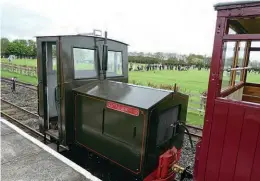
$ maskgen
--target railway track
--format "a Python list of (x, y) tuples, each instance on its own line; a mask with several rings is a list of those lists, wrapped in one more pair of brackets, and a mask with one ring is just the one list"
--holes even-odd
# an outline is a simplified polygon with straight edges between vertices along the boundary
[[(37, 114), (33, 113), (14, 104), (1, 98), (1, 116), (10, 122), (23, 130), (30, 135), (39, 140), (42, 142), (44, 142), (44, 136), (40, 131), (39, 133), (39, 128), (38, 123), (40, 118)], [(46, 138), (46, 142), (48, 145), (54, 141), (47, 135)], [(59, 146), (65, 150), (67, 150), (67, 148), (61, 145)], [(53, 144), (51, 147), (53, 148)]]
[[(200, 127), (195, 126), (191, 125), (189, 125), (187, 124), (186, 126), (189, 132), (189, 133), (191, 136), (193, 140), (193, 141), (197, 141), (202, 138), (202, 130), (204, 130)], [(188, 134), (186, 130), (185, 132), (187, 134)]]
[(38, 137), (38, 138), (42, 138), (44, 137), (42, 133), (39, 132), (38, 121), (39, 121), (39, 117), (38, 115), (33, 113), (18, 106), (12, 103), (1, 98), (1, 116), (5, 118), (12, 123), (21, 128), (26, 132)]
[[(37, 86), (36, 86), (32, 84), (27, 83), (15, 80), (16, 85), (20, 86), (33, 90), (37, 91)], [(1, 77), (1, 81), (6, 82), (12, 84), (12, 79)]]

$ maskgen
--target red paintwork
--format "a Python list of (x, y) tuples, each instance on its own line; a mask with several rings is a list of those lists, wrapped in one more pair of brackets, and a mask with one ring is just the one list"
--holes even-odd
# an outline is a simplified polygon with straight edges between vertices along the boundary
[[(229, 105), (225, 104), (216, 103), (215, 106), (215, 110), (213, 114), (213, 123), (211, 131), (210, 143), (208, 150), (208, 161), (211, 160), (211, 162), (208, 162), (207, 165), (205, 175), (206, 179), (204, 180), (217, 180), (218, 173), (219, 167), (220, 169), (220, 164), (222, 153), (224, 139), (225, 133), (225, 125), (227, 121), (228, 111), (228, 106)], [(211, 143), (213, 143), (215, 144), (211, 144)]]
[[(236, 17), (251, 16), (260, 15), (259, 7), (246, 7), (248, 8), (228, 10), (218, 11), (220, 12), (218, 16), (221, 17), (226, 17), (231, 16)], [(259, 2), (258, 4), (254, 4), (259, 6), (260, 4)]]
[(258, 34), (238, 34), (234, 35), (225, 35), (223, 38), (223, 40), (242, 40), (240, 41), (245, 40), (243, 41), (250, 40), (260, 40), (260, 35)]
[(226, 22), (224, 18), (219, 18), (217, 19), (216, 28), (217, 26), (215, 36), (213, 53), (211, 67), (210, 73), (208, 90), (206, 108), (205, 118), (203, 130), (203, 140), (202, 138), (199, 154), (197, 157), (199, 160), (199, 164), (196, 164), (194, 168), (196, 171), (197, 176), (194, 179), (198, 181), (204, 181), (204, 177), (206, 169), (208, 151), (208, 147), (210, 142), (210, 136), (213, 119), (214, 108), (215, 100), (216, 96), (220, 94), (218, 90), (220, 89), (221, 81), (219, 78), (219, 71), (221, 64), (222, 61), (214, 61), (217, 59), (221, 59), (222, 54), (221, 50), (222, 46), (222, 40), (221, 38), (224, 34), (225, 26)]
[(160, 156), (159, 161), (158, 168), (145, 178), (144, 181), (174, 181), (176, 174), (171, 170), (172, 166), (178, 162), (180, 158), (181, 153), (181, 149), (179, 150), (178, 150), (174, 147), (171, 149), (170, 149), (164, 153)]
[(111, 109), (121, 112), (135, 116), (139, 116), (140, 111), (138, 110), (140, 109), (132, 107), (125, 105), (124, 105), (110, 101), (107, 101), (106, 107), (110, 109)]
[(222, 54), (222, 45), (224, 40), (234, 40), (238, 39), (243, 40), (260, 40), (260, 35), (245, 35), (225, 35), (225, 32), (227, 24), (227, 19), (236, 16), (242, 17), (250, 15), (260, 15), (260, 2), (257, 7), (248, 6), (241, 7), (238, 9), (228, 9), (223, 7), (219, 9), (217, 18), (212, 59), (209, 80), (207, 100), (206, 111), (204, 123), (202, 140), (197, 145), (197, 150), (195, 158), (194, 177), (193, 181), (255, 181), (260, 180), (260, 105), (258, 104), (223, 99), (220, 90), (222, 79), (222, 72), (223, 67)]
[[(226, 125), (226, 129), (225, 142), (223, 145), (222, 159), (220, 167), (220, 171), (219, 180), (232, 180), (234, 173), (236, 165), (236, 161), (237, 153), (234, 153), (233, 150), (238, 150), (239, 148), (241, 130), (243, 125), (244, 109), (244, 107), (239, 105), (235, 105), (229, 109), (230, 113), (228, 116), (230, 120)], [(226, 167), (228, 168), (230, 169), (226, 169)]]
[[(206, 181), (242, 181), (259, 180), (259, 178), (260, 155), (260, 105), (244, 103), (236, 101), (229, 101), (222, 99), (216, 99), (215, 101), (213, 125), (211, 130), (210, 141), (208, 147), (208, 154), (205, 172), (200, 171), (198, 175), (194, 176), (196, 181), (201, 181), (197, 178), (202, 174), (202, 179)], [(202, 143), (202, 148), (205, 147)]]

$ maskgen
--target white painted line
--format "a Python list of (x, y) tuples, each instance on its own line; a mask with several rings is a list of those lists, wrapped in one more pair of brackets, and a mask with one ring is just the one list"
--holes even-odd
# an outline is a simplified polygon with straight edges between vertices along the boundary
[(65, 157), (52, 149), (43, 143), (29, 135), (19, 128), (1, 117), (0, 118), (1, 122), (5, 124), (17, 132), (24, 137), (32, 142), (46, 151), (72, 168), (76, 171), (80, 173), (86, 177), (86, 178), (91, 180), (92, 181), (101, 181), (100, 179), (94, 176), (90, 173), (75, 163)]

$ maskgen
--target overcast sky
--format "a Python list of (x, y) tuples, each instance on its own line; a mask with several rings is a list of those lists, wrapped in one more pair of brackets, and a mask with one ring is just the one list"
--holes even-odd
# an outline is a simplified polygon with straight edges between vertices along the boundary
[(182, 53), (186, 54), (191, 53), (197, 53), (211, 55), (212, 51), (213, 42), (216, 17), (216, 12), (212, 6), (216, 3), (229, 0), (158, 0), (156, 1), (150, 0), (63, 0), (1, 0), (1, 36), (12, 39), (19, 38), (25, 38), (34, 39), (35, 36), (42, 35), (72, 34), (79, 33), (91, 32), (93, 28), (108, 31), (108, 37), (122, 41), (129, 44), (129, 51), (157, 52), (157, 51)]

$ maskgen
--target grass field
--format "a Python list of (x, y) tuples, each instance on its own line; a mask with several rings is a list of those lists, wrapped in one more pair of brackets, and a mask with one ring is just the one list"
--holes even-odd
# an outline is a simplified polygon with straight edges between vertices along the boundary
[(18, 81), (20, 81), (28, 83), (35, 85), (37, 85), (38, 81), (39, 80), (35, 77), (28, 76), (15, 73), (6, 71), (1, 71), (1, 77), (12, 78), (12, 77), (16, 77)]
[[(35, 59), (15, 59), (14, 61), (13, 59), (11, 63), (18, 65), (21, 65), (34, 66), (36, 67), (37, 65), (37, 60)], [(8, 59), (3, 58), (2, 57), (1, 62), (5, 63), (9, 63), (8, 60)]]
[[(180, 88), (180, 90), (189, 93), (198, 95), (206, 90), (208, 85), (209, 71), (205, 70), (198, 71), (198, 70), (181, 71), (171, 70), (166, 70), (162, 71), (146, 71), (142, 72), (134, 71), (129, 72), (129, 82), (133, 82), (144, 85), (148, 85), (149, 82), (155, 85), (172, 85), (172, 86), (176, 83)], [(17, 74), (10, 72), (5, 71), (1, 71), (1, 76), (6, 77), (11, 77), (16, 76), (18, 80), (31, 83), (37, 85), (37, 78), (23, 75)], [(195, 111), (189, 111), (187, 121), (192, 124), (197, 125), (201, 125), (203, 122), (203, 116), (199, 116)], [(18, 59), (11, 62), (18, 65), (36, 66), (36, 60), (30, 59)], [(196, 107), (194, 108), (199, 108), (199, 104), (200, 98), (199, 96), (190, 96), (189, 106)], [(260, 82), (259, 74), (248, 74), (247, 78), (248, 82)], [(8, 62), (8, 59), (2, 59), (1, 62)]]
[(134, 80), (143, 84), (147, 85), (148, 81), (154, 84), (174, 85), (175, 83), (180, 86), (181, 89), (186, 89), (188, 90), (196, 93), (205, 91), (206, 88), (207, 90), (209, 71), (203, 70), (199, 71), (195, 70), (183, 71), (163, 70), (165, 71), (157, 71), (139, 72), (135, 71), (129, 72), (129, 80), (132, 81)]

